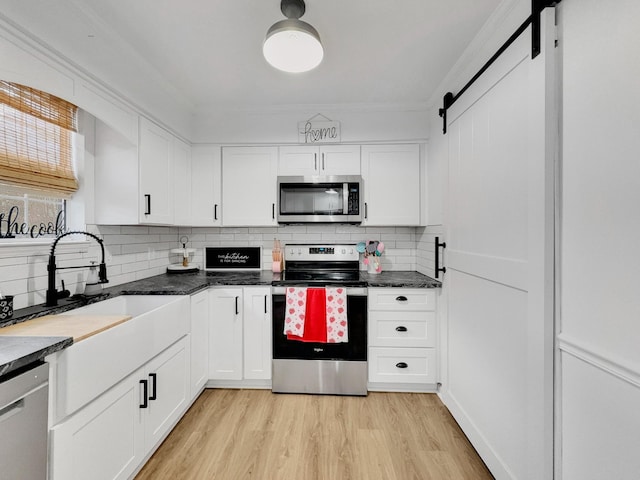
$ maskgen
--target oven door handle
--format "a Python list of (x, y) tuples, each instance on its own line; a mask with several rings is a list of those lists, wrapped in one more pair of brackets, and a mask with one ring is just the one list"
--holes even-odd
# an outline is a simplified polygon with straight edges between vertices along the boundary
[[(364, 287), (346, 287), (346, 292), (347, 296), (367, 296), (368, 290)], [(283, 286), (272, 286), (272, 295), (285, 295), (287, 287)], [(299, 288), (303, 288), (306, 286), (299, 286), (291, 285)], [(331, 285), (331, 287), (340, 287), (337, 285)], [(317, 288), (315, 287), (307, 287), (310, 288)]]

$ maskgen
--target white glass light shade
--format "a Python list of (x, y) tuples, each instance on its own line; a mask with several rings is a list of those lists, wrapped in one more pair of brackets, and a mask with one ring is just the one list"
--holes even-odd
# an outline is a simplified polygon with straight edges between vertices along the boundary
[(277, 69), (288, 72), (297, 73), (309, 71), (319, 65), (323, 58), (323, 48), (317, 31), (310, 25), (298, 19), (287, 19), (276, 23), (269, 30), (263, 45), (263, 53), (266, 60)]

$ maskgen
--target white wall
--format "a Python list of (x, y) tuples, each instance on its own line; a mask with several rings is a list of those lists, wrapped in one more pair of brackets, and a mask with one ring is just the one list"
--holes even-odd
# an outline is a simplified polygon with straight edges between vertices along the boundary
[(341, 142), (346, 143), (424, 141), (427, 134), (427, 113), (424, 105), (390, 105), (386, 107), (359, 105), (336, 106), (328, 105), (320, 106), (302, 105), (296, 107), (267, 109), (263, 110), (223, 110), (202, 112), (195, 114), (193, 143), (214, 143), (241, 144), (298, 143), (298, 122), (305, 121), (320, 113), (330, 119), (341, 123)]
[(563, 59), (562, 196), (560, 294), (561, 430), (562, 480), (615, 479), (619, 480), (640, 478), (640, 314), (640, 255), (638, 248), (640, 241), (640, 90), (637, 83), (640, 76), (640, 2), (633, 0), (606, 2), (595, 0), (564, 0), (560, 5), (560, 44)]

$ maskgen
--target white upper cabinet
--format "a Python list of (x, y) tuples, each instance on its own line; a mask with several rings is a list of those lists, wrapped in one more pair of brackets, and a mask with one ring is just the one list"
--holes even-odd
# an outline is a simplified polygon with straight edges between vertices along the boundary
[(137, 224), (188, 225), (192, 224), (192, 171), (191, 146), (147, 119), (139, 117), (137, 146), (104, 122), (96, 121), (95, 136), (94, 186), (95, 204), (95, 223), (108, 225), (113, 224), (126, 225)]
[(192, 153), (191, 146), (177, 138), (173, 137), (172, 141), (173, 155), (173, 184), (174, 194), (173, 198), (174, 220), (173, 224), (180, 225), (192, 225), (192, 194)]
[(221, 150), (219, 146), (209, 145), (195, 145), (192, 150), (191, 183), (191, 226), (220, 226), (222, 217), (221, 194)]
[(224, 147), (222, 151), (222, 218), (224, 226), (276, 226), (276, 211), (277, 195), (276, 191), (278, 147)]
[(372, 226), (415, 226), (420, 225), (420, 156), (419, 144), (399, 144), (397, 145), (368, 145), (362, 146), (362, 174), (364, 182), (364, 195), (365, 207), (363, 225)]
[(360, 145), (335, 145), (315, 146), (301, 145), (299, 146), (283, 146), (279, 148), (278, 169), (278, 175), (295, 176), (309, 176), (360, 175)]
[[(139, 215), (140, 223), (165, 224), (172, 224), (174, 219), (173, 196), (173, 137), (170, 133), (153, 123), (141, 117), (139, 129), (139, 152), (140, 190)], [(114, 191), (114, 196), (118, 193)]]

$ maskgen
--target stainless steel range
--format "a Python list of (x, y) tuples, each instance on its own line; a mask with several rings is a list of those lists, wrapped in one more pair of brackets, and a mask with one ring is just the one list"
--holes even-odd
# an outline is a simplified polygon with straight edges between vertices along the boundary
[[(354, 244), (296, 244), (285, 246), (284, 253), (286, 269), (280, 280), (273, 283), (273, 368), (272, 391), (279, 393), (294, 393), (356, 395), (367, 395), (367, 284), (359, 279), (359, 255)], [(311, 341), (303, 341), (285, 333), (285, 319), (287, 315), (287, 297), (292, 290), (318, 294), (317, 290), (334, 288), (346, 291), (346, 324), (348, 341), (336, 343)]]

